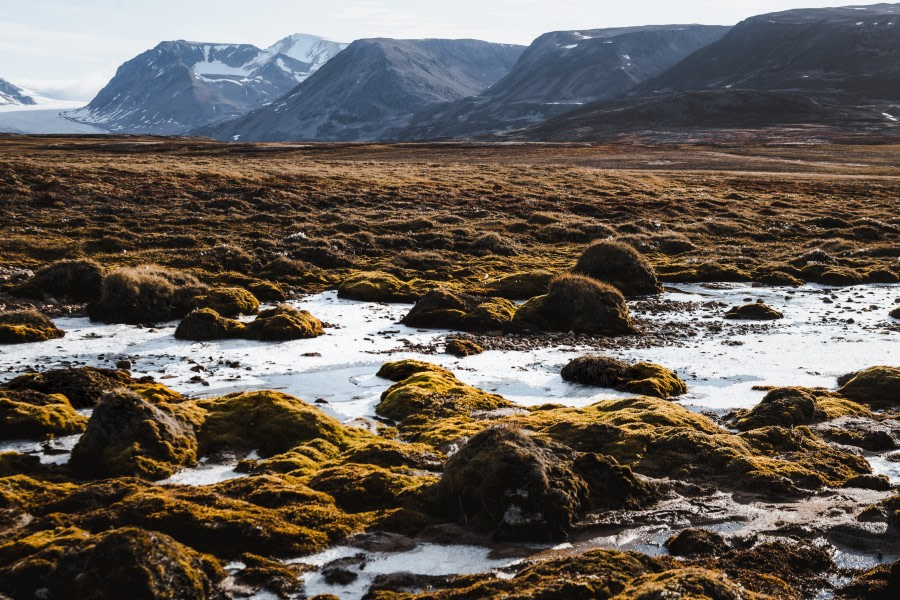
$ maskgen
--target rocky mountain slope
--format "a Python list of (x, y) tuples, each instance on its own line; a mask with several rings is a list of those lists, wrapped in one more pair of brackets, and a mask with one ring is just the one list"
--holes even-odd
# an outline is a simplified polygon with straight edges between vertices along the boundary
[(635, 96), (675, 91), (742, 89), (796, 91), (819, 94), (847, 94), (863, 99), (900, 99), (900, 4), (879, 4), (874, 6), (794, 10), (757, 16), (741, 22), (717, 42), (700, 50), (660, 76), (644, 83), (634, 90)]
[(419, 40), (366, 39), (353, 42), (350, 46), (281, 100), (233, 121), (202, 129), (197, 132), (225, 140), (256, 141), (361, 141), (383, 139), (390, 132), (403, 128), (414, 114), (431, 106), (479, 94), (505, 75), (512, 69), (524, 49), (520, 46), (497, 44), (474, 40)]
[(596, 100), (615, 97), (630, 90), (640, 83), (662, 73), (693, 52), (718, 40), (728, 31), (727, 27), (689, 25), (670, 25), (546, 33), (533, 42), (510, 73), (481, 95), (438, 106), (415, 117), (409, 127), (396, 135), (402, 139), (461, 137), (520, 128), (540, 122)]
[(246, 44), (218, 44), (178, 41), (164, 42), (122, 65), (113, 78), (85, 108), (70, 113), (69, 117), (84, 123), (98, 125), (113, 132), (129, 133), (177, 134), (205, 124), (242, 115), (279, 98), (303, 81), (346, 46), (309, 35), (296, 34), (283, 39), (265, 50)]
[(900, 118), (900, 4), (881, 4), (863, 7), (795, 10), (758, 16), (743, 21), (716, 42), (693, 53), (671, 69), (634, 87), (626, 100), (599, 100), (515, 135), (526, 139), (580, 141), (609, 139), (621, 134), (638, 134), (648, 139), (672, 139), (672, 133), (689, 131), (798, 126), (807, 128), (805, 135), (817, 136), (816, 131), (826, 132), (898, 134)]
[(17, 105), (35, 105), (36, 101), (32, 97), (28, 96), (24, 90), (5, 80), (0, 77), (0, 106)]

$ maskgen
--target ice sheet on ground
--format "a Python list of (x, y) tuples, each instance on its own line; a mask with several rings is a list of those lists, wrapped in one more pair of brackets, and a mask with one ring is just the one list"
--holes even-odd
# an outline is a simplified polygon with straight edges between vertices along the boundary
[[(0, 371), (15, 374), (30, 368), (44, 369), (75, 365), (111, 366), (120, 358), (132, 359), (135, 376), (150, 375), (183, 393), (206, 396), (245, 389), (276, 388), (314, 403), (343, 420), (373, 415), (380, 395), (391, 383), (374, 376), (381, 364), (390, 360), (416, 358), (448, 366), (461, 380), (524, 405), (552, 402), (581, 407), (603, 399), (627, 396), (612, 390), (568, 384), (559, 377), (559, 369), (573, 357), (595, 350), (586, 346), (558, 346), (522, 351), (493, 351), (462, 359), (443, 354), (426, 354), (416, 349), (441, 341), (450, 331), (418, 330), (396, 324), (411, 307), (341, 300), (329, 291), (294, 303), (335, 326), (319, 338), (273, 344), (242, 340), (195, 343), (173, 339), (175, 322), (155, 328), (95, 324), (85, 319), (63, 318), (56, 323), (68, 333), (64, 339), (0, 349)], [(835, 387), (838, 375), (877, 364), (899, 364), (898, 331), (889, 329), (888, 311), (900, 293), (898, 285), (865, 286), (837, 289), (806, 286), (789, 295), (784, 288), (754, 288), (747, 285), (726, 285), (713, 289), (700, 285), (682, 285), (679, 292), (666, 293), (665, 299), (683, 303), (689, 310), (642, 315), (650, 321), (687, 324), (722, 320), (723, 308), (703, 308), (701, 302), (720, 302), (729, 307), (757, 297), (786, 314), (782, 321), (747, 325), (734, 334), (730, 325), (720, 333), (703, 333), (667, 346), (620, 350), (611, 354), (630, 361), (648, 360), (676, 370), (687, 381), (690, 392), (678, 400), (693, 410), (725, 410), (756, 405), (764, 393), (753, 389), (754, 385), (791, 385)], [(209, 385), (190, 382), (198, 375)]]
[(516, 564), (520, 560), (511, 558), (497, 559), (490, 557), (490, 549), (473, 546), (447, 546), (432, 544), (420, 544), (411, 551), (396, 553), (369, 552), (356, 548), (343, 546), (331, 548), (317, 555), (303, 558), (299, 562), (321, 567), (334, 560), (361, 555), (365, 557), (362, 569), (358, 563), (347, 567), (359, 577), (351, 584), (344, 586), (327, 584), (319, 571), (308, 574), (305, 580), (305, 590), (308, 598), (319, 594), (333, 594), (345, 600), (361, 599), (377, 575), (401, 572), (430, 575), (474, 574), (482, 573)]

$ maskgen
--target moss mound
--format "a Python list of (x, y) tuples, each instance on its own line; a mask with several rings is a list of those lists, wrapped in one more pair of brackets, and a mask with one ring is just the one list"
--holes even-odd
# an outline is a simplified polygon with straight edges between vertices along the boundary
[(627, 370), (628, 366), (625, 362), (614, 358), (598, 355), (589, 355), (575, 358), (565, 365), (561, 371), (561, 375), (564, 380), (583, 385), (612, 388), (616, 386)]
[(375, 410), (377, 414), (398, 422), (413, 417), (431, 420), (460, 415), (468, 415), (475, 411), (488, 411), (513, 406), (510, 402), (498, 395), (490, 394), (461, 382), (451, 373), (445, 369), (416, 372), (407, 378), (395, 384), (382, 393), (380, 401)]
[(162, 405), (158, 408), (136, 393), (126, 390), (119, 390), (107, 394), (95, 409), (88, 422), (86, 430), (73, 449), (70, 464), (75, 471), (91, 477), (125, 476), (132, 475), (149, 479), (159, 479), (169, 476), (181, 467), (192, 464), (196, 461), (197, 441), (192, 426)]
[(883, 564), (866, 571), (844, 586), (838, 589), (836, 597), (842, 600), (893, 600), (896, 595), (896, 591), (900, 588), (900, 559), (891, 564)]
[(378, 271), (373, 272), (361, 272), (353, 275), (343, 281), (338, 288), (338, 297), (356, 300), (374, 302), (408, 302), (416, 300), (419, 295), (413, 285), (402, 281), (393, 275)]
[(503, 298), (487, 298), (440, 289), (427, 292), (421, 297), (401, 322), (409, 327), (458, 329), (471, 332), (500, 331), (508, 329), (515, 313), (515, 305)]
[(149, 600), (189, 598), (213, 598), (218, 596), (217, 584), (226, 578), (224, 571), (213, 557), (201, 554), (179, 543), (167, 535), (134, 528), (115, 529), (93, 535), (76, 527), (39, 532), (5, 542), (0, 549), (0, 591), (16, 598), (70, 598), (74, 600), (91, 600), (99, 598), (132, 598), (136, 600)]
[(526, 330), (537, 331), (557, 331), (604, 335), (627, 335), (635, 332), (625, 300), (620, 292), (614, 288), (591, 278), (577, 275), (560, 275), (551, 282), (548, 294), (533, 298), (517, 309), (512, 324)]
[(193, 298), (206, 291), (197, 279), (189, 274), (153, 266), (144, 266), (133, 268), (121, 268), (111, 272), (103, 278), (101, 294), (99, 299), (88, 305), (88, 313), (92, 320), (101, 322), (135, 324), (162, 322), (171, 320), (185, 315), (190, 310)]
[(729, 547), (723, 536), (719, 533), (703, 529), (691, 529), (683, 530), (667, 539), (664, 545), (672, 556), (709, 555), (717, 556), (727, 551)]
[(719, 427), (709, 419), (674, 403), (645, 396), (619, 400), (602, 401), (582, 409), (552, 407), (532, 409), (529, 415), (510, 418), (510, 422), (545, 435), (576, 450), (612, 456), (620, 463), (631, 466), (636, 472), (657, 477), (671, 477), (693, 481), (715, 480), (722, 487), (751, 490), (774, 495), (795, 494), (802, 489), (819, 489), (826, 486), (839, 487), (857, 476), (870, 473), (868, 462), (853, 453), (837, 449), (819, 439), (806, 427), (791, 429), (768, 427), (734, 435)]
[(243, 337), (246, 333), (246, 326), (241, 322), (223, 317), (212, 308), (203, 308), (194, 311), (187, 315), (179, 324), (174, 334), (177, 339), (195, 341), (209, 341)]
[(370, 464), (356, 463), (324, 468), (310, 478), (308, 484), (312, 488), (323, 492), (334, 498), (337, 506), (343, 510), (353, 513), (366, 512), (389, 508), (403, 502), (403, 496), (414, 491), (418, 487), (424, 484), (432, 484), (438, 481), (436, 477), (428, 475), (413, 475), (407, 470), (399, 468), (386, 468)]
[(314, 338), (324, 334), (323, 323), (306, 310), (299, 310), (287, 305), (281, 305), (277, 307), (261, 311), (253, 322), (247, 325), (246, 329), (247, 337), (263, 341), (285, 341)]
[(339, 459), (341, 463), (354, 463), (374, 465), (387, 468), (394, 467), (404, 467), (412, 469), (438, 471), (442, 468), (446, 456), (431, 447), (424, 444), (407, 443), (374, 437), (357, 445), (353, 446), (341, 455)]
[(756, 276), (753, 282), (768, 286), (779, 287), (796, 287), (803, 284), (803, 280), (791, 274), (780, 271), (772, 271)]
[(495, 296), (512, 300), (526, 300), (538, 296), (546, 294), (549, 288), (549, 284), (556, 275), (550, 271), (538, 270), (512, 274), (490, 282), (486, 286), (488, 293)]
[(89, 408), (95, 406), (108, 392), (121, 387), (135, 384), (127, 372), (89, 367), (72, 368), (51, 370), (39, 373), (30, 373), (18, 376), (2, 386), (12, 390), (32, 390), (46, 394), (63, 394), (75, 408)]
[(19, 439), (40, 439), (81, 433), (86, 427), (87, 419), (77, 413), (66, 398), (60, 394), (48, 395), (29, 390), (16, 391), (0, 389), (0, 440)]
[(282, 287), (275, 283), (269, 281), (262, 280), (252, 282), (247, 285), (247, 289), (261, 302), (282, 302), (286, 300), (286, 296)]
[(499, 539), (530, 540), (554, 540), (562, 538), (588, 506), (588, 485), (571, 469), (574, 458), (572, 450), (513, 429), (498, 427), (486, 430), (475, 436), (446, 462), (438, 493), (448, 515), (479, 530), (490, 533)]
[(875, 366), (864, 370), (843, 376), (839, 381), (840, 386), (838, 393), (856, 402), (875, 408), (890, 408), (900, 406), (900, 367), (882, 366)]
[(825, 391), (798, 387), (786, 387), (770, 390), (759, 404), (749, 410), (736, 411), (731, 420), (733, 426), (742, 431), (773, 425), (787, 427), (815, 424), (844, 416), (873, 416), (865, 407)]
[(643, 395), (664, 398), (682, 395), (688, 391), (687, 385), (674, 371), (653, 363), (645, 362), (640, 362), (628, 367), (625, 373), (624, 382), (619, 384), (621, 390)]
[(353, 436), (354, 432), (320, 410), (292, 396), (272, 390), (231, 394), (215, 399), (197, 401), (198, 405), (208, 412), (198, 434), (202, 456), (219, 451), (247, 451), (258, 450), (263, 456), (270, 456), (287, 451), (302, 443), (319, 439), (343, 448)]
[(465, 357), (480, 354), (484, 352), (484, 349), (474, 341), (460, 338), (452, 338), (447, 341), (446, 346), (446, 353), (459, 357)]
[(576, 263), (573, 271), (612, 285), (627, 296), (635, 296), (656, 294), (662, 291), (655, 272), (649, 263), (639, 252), (629, 245), (618, 241), (600, 241), (587, 248)]
[(39, 514), (67, 513), (80, 526), (93, 530), (101, 530), (119, 527), (135, 527), (164, 533), (193, 548), (226, 559), (236, 558), (247, 552), (268, 556), (298, 556), (322, 550), (329, 543), (346, 536), (358, 526), (356, 521), (336, 508), (330, 498), (305, 486), (295, 478), (265, 476), (244, 478), (206, 487), (164, 486), (124, 479), (102, 481), (84, 485), (66, 497), (37, 505), (34, 510)]
[(382, 365), (376, 375), (376, 376), (396, 382), (402, 381), (418, 373), (427, 372), (435, 372), (439, 373), (450, 374), (450, 371), (440, 366), (425, 362), (412, 359), (407, 359), (399, 361), (389, 362)]
[(37, 271), (31, 279), (13, 288), (12, 293), (16, 296), (39, 299), (50, 297), (61, 299), (67, 299), (77, 302), (91, 302), (100, 297), (104, 270), (97, 262), (90, 260), (67, 260), (54, 263)]
[(740, 320), (778, 320), (784, 317), (783, 313), (776, 310), (761, 302), (756, 302), (734, 307), (728, 310), (725, 314), (725, 319)]
[(749, 591), (740, 583), (733, 581), (726, 573), (695, 567), (686, 567), (640, 577), (631, 582), (620, 594), (613, 596), (611, 600), (656, 600), (662, 598), (676, 597), (694, 600), (763, 600), (771, 597)]
[(193, 303), (196, 308), (208, 308), (225, 317), (236, 317), (240, 315), (253, 315), (259, 312), (259, 301), (252, 293), (242, 288), (228, 287), (211, 289), (193, 299)]
[(630, 366), (625, 362), (609, 357), (597, 355), (589, 355), (576, 358), (565, 365), (560, 374), (567, 381), (593, 386), (612, 388), (633, 393), (663, 398), (677, 396), (687, 392), (687, 385), (673, 371), (652, 363), (642, 362)]
[(0, 344), (17, 344), (46, 341), (64, 337), (65, 332), (60, 329), (46, 316), (36, 310), (23, 310), (19, 311), (0, 312)]

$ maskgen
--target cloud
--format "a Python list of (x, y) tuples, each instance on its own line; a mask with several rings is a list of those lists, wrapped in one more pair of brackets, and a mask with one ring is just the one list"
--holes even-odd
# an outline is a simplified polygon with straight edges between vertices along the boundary
[(15, 84), (49, 98), (60, 100), (68, 100), (89, 102), (101, 88), (105, 86), (111, 78), (112, 74), (106, 72), (96, 71), (87, 74), (82, 79), (18, 79)]

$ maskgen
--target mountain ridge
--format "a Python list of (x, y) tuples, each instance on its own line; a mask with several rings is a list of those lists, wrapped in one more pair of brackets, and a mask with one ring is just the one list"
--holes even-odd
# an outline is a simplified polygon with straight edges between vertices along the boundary
[(165, 41), (121, 65), (113, 78), (85, 108), (68, 113), (69, 118), (84, 123), (99, 125), (113, 132), (165, 134), (181, 134), (193, 128), (223, 119), (234, 118), (279, 98), (308, 77), (347, 45), (304, 34), (293, 34), (264, 49), (248, 44), (197, 42), (182, 40)]

